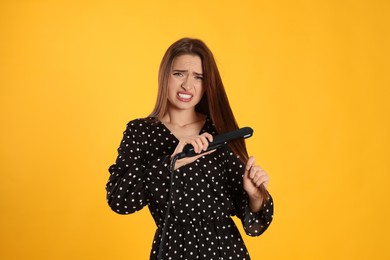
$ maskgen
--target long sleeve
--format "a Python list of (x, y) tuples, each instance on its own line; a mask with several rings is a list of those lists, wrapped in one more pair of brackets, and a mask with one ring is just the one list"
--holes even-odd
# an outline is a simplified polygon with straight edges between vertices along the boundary
[(251, 212), (249, 205), (248, 196), (243, 188), (243, 178), (245, 166), (233, 152), (229, 151), (226, 159), (227, 163), (229, 178), (229, 188), (232, 198), (233, 196), (234, 209), (235, 209), (233, 214), (240, 218), (244, 229), (247, 235), (252, 236), (258, 236), (262, 234), (268, 227), (272, 221), (273, 217), (273, 200), (270, 194), (269, 199), (264, 201), (262, 208), (258, 213)]
[[(157, 259), (157, 255), (162, 248), (166, 258), (179, 259), (213, 259), (217, 258), (230, 259), (250, 259), (242, 238), (231, 216), (239, 217), (247, 234), (253, 236), (259, 235), (265, 231), (271, 222), (272, 218), (272, 199), (265, 202), (261, 211), (256, 213), (250, 212), (247, 195), (243, 188), (243, 181), (244, 165), (226, 146), (220, 147), (214, 152), (200, 157), (196, 160), (177, 169), (171, 175), (170, 168), (170, 156), (174, 151), (179, 141), (169, 130), (166, 126), (154, 118), (135, 119), (128, 124), (119, 147), (116, 162), (109, 168), (110, 176), (106, 186), (107, 194), (107, 202), (114, 212), (121, 214), (130, 214), (147, 206), (157, 226), (151, 252), (150, 259)], [(211, 119), (207, 119), (201, 133), (206, 132), (217, 135)], [(163, 233), (167, 239), (161, 241)], [(172, 200), (169, 208), (168, 206), (170, 197)]]
[(168, 156), (155, 157), (151, 162), (146, 159), (150, 157), (149, 150), (148, 137), (139, 120), (135, 120), (128, 123), (118, 150), (118, 155), (115, 163), (109, 167), (110, 176), (106, 186), (107, 196), (107, 201), (112, 210), (120, 214), (129, 214), (139, 210), (148, 204), (149, 198), (145, 181), (149, 173), (157, 168), (166, 168)]

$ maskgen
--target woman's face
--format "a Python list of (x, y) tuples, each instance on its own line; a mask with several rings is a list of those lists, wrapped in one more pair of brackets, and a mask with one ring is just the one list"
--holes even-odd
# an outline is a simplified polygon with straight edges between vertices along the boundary
[(200, 101), (205, 91), (203, 85), (203, 77), (202, 62), (200, 56), (194, 55), (185, 54), (176, 57), (173, 61), (169, 77), (168, 78), (168, 95), (169, 109), (178, 109), (180, 110), (195, 109), (195, 105)]

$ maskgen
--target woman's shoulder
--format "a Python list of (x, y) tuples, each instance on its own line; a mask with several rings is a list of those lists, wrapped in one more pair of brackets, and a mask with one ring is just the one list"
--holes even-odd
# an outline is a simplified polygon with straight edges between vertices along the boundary
[(153, 117), (146, 117), (142, 118), (137, 118), (132, 120), (127, 123), (127, 126), (131, 128), (140, 128), (152, 126), (160, 124), (160, 122), (157, 118)]
[(133, 138), (142, 139), (147, 138), (145, 137), (150, 136), (150, 134), (155, 132), (155, 127), (159, 122), (159, 121), (151, 117), (146, 117), (144, 118), (137, 118), (132, 120), (127, 123), (125, 132), (123, 133), (127, 136), (133, 136)]

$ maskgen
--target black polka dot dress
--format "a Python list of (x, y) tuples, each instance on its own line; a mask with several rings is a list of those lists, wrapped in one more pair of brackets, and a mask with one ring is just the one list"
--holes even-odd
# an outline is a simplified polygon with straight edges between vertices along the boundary
[[(251, 236), (257, 236), (263, 233), (271, 223), (273, 215), (273, 203), (271, 198), (265, 202), (260, 212), (252, 213), (249, 209), (247, 196), (242, 186), (242, 179), (244, 172), (244, 166), (238, 158), (232, 153), (227, 145), (220, 148), (214, 153), (201, 157), (192, 163), (181, 167), (174, 172), (172, 183), (172, 188), (170, 192), (170, 157), (179, 142), (176, 138), (160, 121), (150, 118), (132, 120), (128, 124), (119, 148), (116, 163), (109, 168), (110, 176), (106, 187), (109, 206), (116, 212), (120, 214), (129, 214), (140, 210), (147, 205), (155, 221), (157, 228), (151, 250), (150, 259), (157, 259), (158, 253), (162, 249), (162, 259), (250, 259), (249, 255), (240, 234), (231, 217), (236, 216), (240, 218), (245, 232)], [(207, 119), (201, 131), (215, 135), (216, 131), (210, 119)], [(170, 195), (172, 200), (165, 229), (164, 222)], [(164, 244), (160, 245), (163, 228), (165, 232)]]

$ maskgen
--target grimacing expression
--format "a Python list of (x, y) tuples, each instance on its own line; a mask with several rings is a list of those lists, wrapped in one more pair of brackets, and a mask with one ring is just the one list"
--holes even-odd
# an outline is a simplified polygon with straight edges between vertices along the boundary
[(203, 75), (202, 62), (200, 57), (196, 55), (184, 54), (179, 56), (178, 56), (173, 60), (172, 65), (168, 79), (168, 98), (169, 108), (182, 110), (185, 109), (194, 109), (201, 99), (205, 91), (203, 84)]

